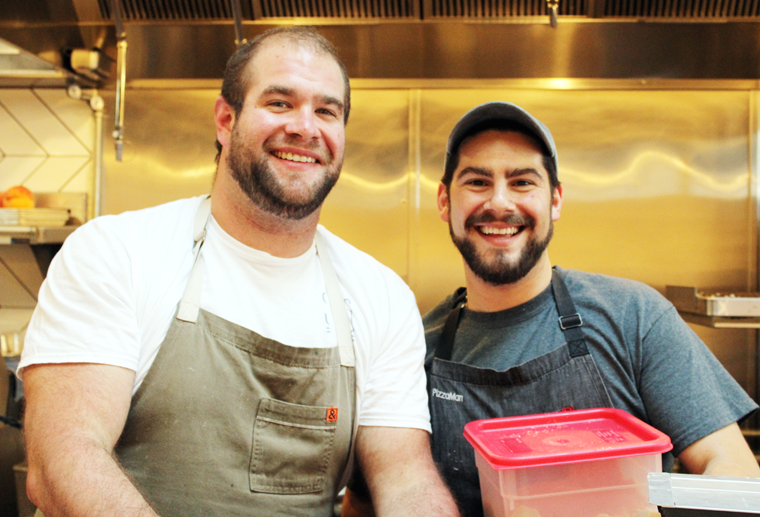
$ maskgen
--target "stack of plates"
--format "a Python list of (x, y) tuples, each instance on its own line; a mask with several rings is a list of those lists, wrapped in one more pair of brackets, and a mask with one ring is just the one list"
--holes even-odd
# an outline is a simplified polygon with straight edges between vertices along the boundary
[(69, 218), (69, 209), (47, 208), (32, 208), (28, 209), (12, 208), (0, 208), (0, 226), (25, 226), (48, 227), (55, 227), (64, 226)]

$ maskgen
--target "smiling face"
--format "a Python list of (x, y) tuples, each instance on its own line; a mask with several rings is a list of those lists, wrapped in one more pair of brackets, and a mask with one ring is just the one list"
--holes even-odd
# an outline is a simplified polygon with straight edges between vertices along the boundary
[[(279, 38), (266, 43), (249, 64), (247, 73), (253, 78), (242, 109), (237, 117), (229, 106), (231, 129), (226, 133), (217, 131), (219, 140), (226, 149), (226, 164), (232, 176), (253, 203), (267, 212), (289, 219), (302, 219), (318, 209), (338, 179), (343, 161), (345, 143), (344, 100), (345, 88), (341, 70), (333, 58), (314, 49)], [(221, 98), (217, 103), (217, 111), (224, 102)]]
[(559, 219), (562, 200), (562, 186), (552, 189), (539, 145), (531, 138), (521, 133), (510, 131), (488, 130), (465, 139), (459, 149), (459, 161), (448, 190), (443, 184), (439, 186), (438, 205), (441, 217), (449, 226), (452, 239), (464, 258), (468, 274), (473, 274), (488, 284), (503, 285), (518, 282), (538, 268), (550, 268), (546, 249), (552, 236), (553, 222)]

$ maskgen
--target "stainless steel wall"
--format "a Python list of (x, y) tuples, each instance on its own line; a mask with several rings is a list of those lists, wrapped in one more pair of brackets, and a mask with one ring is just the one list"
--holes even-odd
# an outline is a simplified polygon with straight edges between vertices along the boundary
[[(442, 170), (445, 142), (451, 127), (465, 111), (478, 103), (501, 98), (524, 106), (551, 127), (558, 145), (560, 178), (564, 186), (565, 202), (550, 250), (551, 261), (562, 266), (638, 279), (662, 291), (667, 284), (725, 288), (734, 291), (754, 290), (757, 274), (755, 91), (736, 87), (731, 83), (660, 83), (658, 89), (642, 88), (636, 84), (599, 81), (507, 84), (488, 88), (480, 84), (393, 84), (366, 80), (354, 86), (352, 115), (347, 130), (347, 157), (341, 179), (324, 207), (322, 221), (325, 226), (394, 269), (411, 285), (423, 313), (463, 282), (461, 261), (436, 210), (435, 194)], [(127, 91), (125, 161), (116, 163), (110, 138), (112, 94), (104, 92), (109, 104), (105, 123), (103, 213), (115, 213), (209, 191), (214, 169), (214, 133), (212, 110), (218, 89), (188, 89), (179, 84), (177, 89), (131, 89)], [(704, 328), (693, 327), (745, 388), (754, 395), (755, 331)]]

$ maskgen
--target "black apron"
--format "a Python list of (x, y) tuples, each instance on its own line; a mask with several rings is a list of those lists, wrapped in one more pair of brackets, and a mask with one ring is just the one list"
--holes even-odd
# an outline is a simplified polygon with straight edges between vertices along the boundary
[(484, 515), (474, 449), (463, 436), (464, 425), (473, 420), (602, 407), (612, 407), (611, 401), (595, 363), (588, 350), (582, 331), (582, 318), (575, 308), (564, 281), (555, 269), (552, 275), (551, 288), (560, 317), (559, 324), (567, 341), (561, 347), (527, 362), (504, 371), (476, 367), (450, 361), (459, 319), (466, 302), (466, 293), (464, 289), (458, 291), (454, 306), (443, 328), (441, 339), (432, 359), (426, 366), (432, 429), (432, 452), (435, 460), (466, 517), (480, 517)]

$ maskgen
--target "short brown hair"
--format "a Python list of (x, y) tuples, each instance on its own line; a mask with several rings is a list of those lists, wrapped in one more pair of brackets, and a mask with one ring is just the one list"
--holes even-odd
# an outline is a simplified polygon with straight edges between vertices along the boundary
[[(348, 122), (350, 107), (350, 86), (348, 73), (333, 44), (312, 27), (302, 26), (290, 26), (271, 29), (240, 46), (228, 60), (224, 73), (221, 94), (225, 101), (234, 109), (237, 117), (242, 110), (246, 95), (250, 86), (250, 79), (245, 73), (248, 65), (262, 47), (266, 40), (273, 38), (283, 38), (299, 46), (311, 48), (316, 51), (327, 55), (333, 58), (339, 67), (343, 77), (345, 90), (344, 99), (344, 123)], [(218, 139), (216, 143), (217, 151), (216, 161), (218, 162), (222, 147)]]

